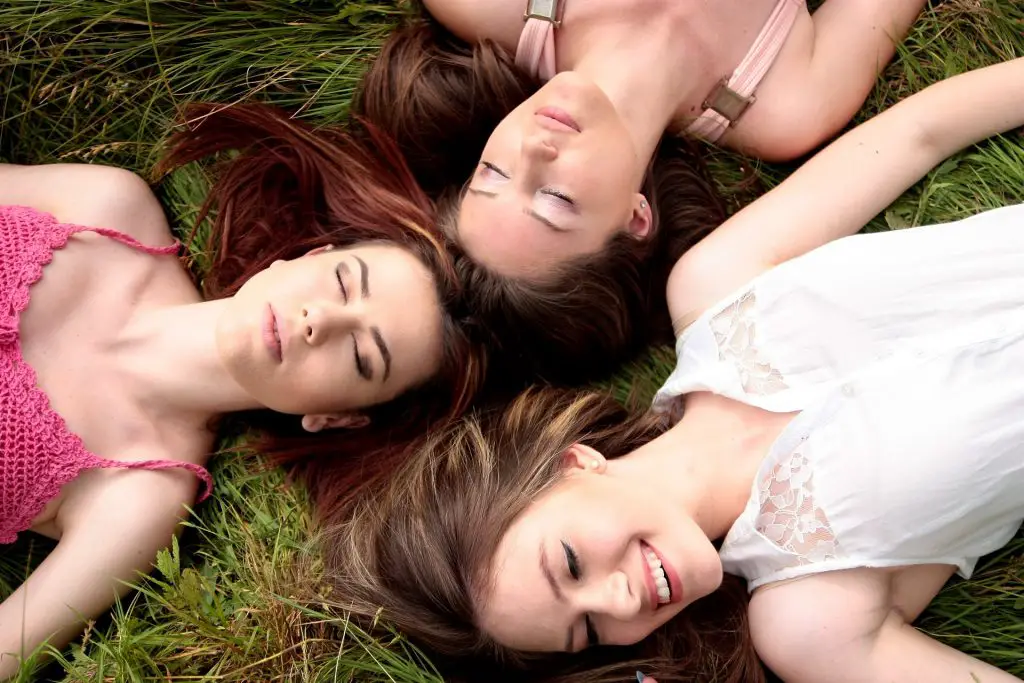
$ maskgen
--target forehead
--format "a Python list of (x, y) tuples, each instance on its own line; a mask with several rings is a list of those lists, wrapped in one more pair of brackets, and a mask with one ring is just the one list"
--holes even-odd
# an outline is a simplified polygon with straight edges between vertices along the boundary
[[(537, 519), (523, 514), (509, 529), (498, 546), (492, 570), (490, 592), (480, 604), (480, 627), (499, 643), (510, 648), (526, 651), (554, 651), (564, 649), (568, 627), (564, 606), (557, 602), (541, 567), (540, 559), (548, 542)], [(546, 560), (549, 568), (557, 577), (564, 564), (564, 559), (547, 551)]]
[(526, 206), (511, 192), (502, 191), (493, 196), (467, 191), (461, 202), (457, 226), (458, 242), (472, 259), (494, 273), (508, 277), (541, 277), (551, 272), (564, 257), (559, 258), (559, 252), (564, 251), (565, 235), (561, 235), (526, 213)]

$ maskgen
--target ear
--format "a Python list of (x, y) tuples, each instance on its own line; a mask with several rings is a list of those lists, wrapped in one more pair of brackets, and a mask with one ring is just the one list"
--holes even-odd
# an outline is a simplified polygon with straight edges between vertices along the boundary
[(369, 417), (364, 414), (352, 412), (350, 413), (318, 414), (305, 415), (302, 419), (302, 428), (308, 432), (315, 433), (328, 429), (355, 429), (367, 426), (370, 422)]
[(603, 474), (607, 467), (607, 459), (599, 452), (588, 446), (580, 444), (573, 444), (562, 453), (563, 466), (567, 474), (572, 473), (589, 472)]
[(638, 239), (644, 239), (649, 237), (653, 224), (653, 213), (650, 204), (642, 193), (638, 193), (634, 195), (630, 217), (626, 228), (628, 233), (632, 236)]
[(329, 244), (324, 246), (315, 248), (307, 252), (304, 256), (313, 256), (334, 250), (334, 245)]

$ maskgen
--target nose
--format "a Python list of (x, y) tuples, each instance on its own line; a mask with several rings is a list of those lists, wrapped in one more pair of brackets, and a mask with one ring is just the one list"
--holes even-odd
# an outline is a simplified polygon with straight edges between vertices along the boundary
[(585, 594), (580, 596), (581, 609), (590, 613), (607, 615), (619, 621), (628, 621), (636, 617), (642, 609), (642, 602), (639, 592), (631, 589), (627, 575), (621, 571), (617, 571), (610, 574), (605, 578), (585, 590)]
[(317, 346), (337, 335), (348, 335), (362, 328), (364, 313), (361, 306), (351, 304), (345, 305), (340, 303), (315, 301), (308, 303), (301, 310), (302, 319), (301, 323), (305, 341), (312, 346)]
[(550, 162), (555, 161), (558, 157), (558, 150), (542, 132), (536, 132), (525, 136), (522, 145), (522, 151), (523, 155), (527, 160), (535, 162)]

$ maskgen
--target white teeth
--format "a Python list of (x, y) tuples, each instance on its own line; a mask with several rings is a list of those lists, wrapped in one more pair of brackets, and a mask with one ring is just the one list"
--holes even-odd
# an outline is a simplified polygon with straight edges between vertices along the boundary
[(644, 553), (648, 566), (656, 587), (659, 600), (659, 604), (665, 604), (671, 601), (671, 591), (661, 561), (653, 551), (648, 550)]

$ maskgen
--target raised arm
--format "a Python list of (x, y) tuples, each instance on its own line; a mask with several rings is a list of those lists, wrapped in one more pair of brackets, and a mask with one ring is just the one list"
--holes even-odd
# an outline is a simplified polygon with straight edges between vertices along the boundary
[(807, 162), (780, 185), (743, 209), (681, 258), (669, 278), (667, 297), (677, 333), (695, 319), (709, 306), (769, 268), (836, 239), (853, 234), (943, 160), (959, 150), (992, 135), (1024, 125), (1024, 57), (959, 75), (928, 87), (845, 134)]

